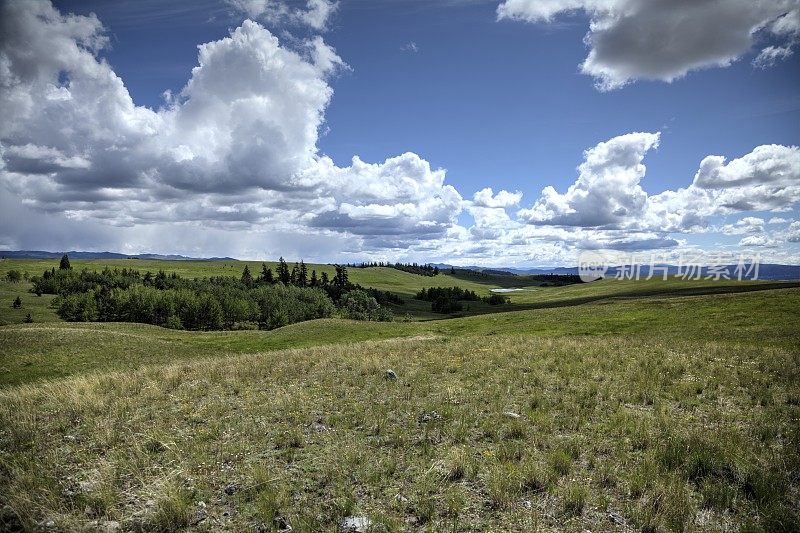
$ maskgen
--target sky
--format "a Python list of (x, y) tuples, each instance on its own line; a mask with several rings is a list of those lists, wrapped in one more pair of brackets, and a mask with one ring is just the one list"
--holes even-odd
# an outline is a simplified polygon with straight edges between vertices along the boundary
[(571, 266), (586, 249), (617, 258), (674, 262), (699, 257), (759, 256), (763, 261), (800, 264), (800, 0), (355, 0), (85, 1), (0, 1), (0, 249), (84, 250), (273, 259), (279, 256), (323, 262), (374, 260), (434, 262), (502, 267)]

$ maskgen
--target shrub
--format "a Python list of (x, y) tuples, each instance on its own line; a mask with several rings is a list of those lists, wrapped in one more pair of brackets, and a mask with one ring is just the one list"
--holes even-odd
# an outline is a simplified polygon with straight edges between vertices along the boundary
[(570, 483), (563, 492), (563, 510), (566, 515), (574, 516), (578, 516), (582, 515), (584, 510), (588, 493), (586, 487), (577, 483)]
[(94, 291), (89, 291), (85, 293), (75, 294), (59, 297), (57, 313), (63, 320), (74, 322), (96, 321), (98, 317), (98, 312), (95, 298)]
[(374, 297), (370, 296), (367, 292), (360, 290), (354, 290), (345, 294), (341, 303), (344, 314), (347, 318), (358, 320), (377, 321), (389, 321), (393, 318), (391, 312), (387, 309), (381, 307)]
[(183, 330), (183, 325), (180, 318), (176, 315), (170, 315), (164, 323), (164, 327), (171, 329), (179, 330)]
[(511, 301), (508, 297), (497, 294), (493, 294), (488, 297), (484, 299), (489, 305), (501, 305), (509, 303)]
[(431, 307), (431, 311), (435, 313), (446, 314), (458, 312), (463, 310), (463, 306), (461, 302), (455, 299), (450, 298), (446, 296), (441, 296), (432, 302)]

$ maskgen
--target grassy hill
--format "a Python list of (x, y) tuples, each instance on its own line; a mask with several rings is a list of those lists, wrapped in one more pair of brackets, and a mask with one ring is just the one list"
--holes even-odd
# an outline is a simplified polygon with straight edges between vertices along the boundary
[(800, 351), (800, 338), (795, 325), (800, 321), (800, 288), (693, 297), (656, 297), (618, 300), (604, 300), (563, 308), (557, 307), (433, 321), (383, 323), (328, 319), (305, 322), (270, 331), (218, 331), (207, 332), (177, 331), (141, 324), (113, 323), (71, 323), (59, 322), (10, 325), (0, 329), (0, 386), (57, 378), (99, 370), (129, 370), (145, 365), (293, 348), (412, 337), (478, 337), (500, 335), (531, 336), (593, 336), (624, 335), (651, 338), (715, 339), (738, 344), (759, 344), (768, 338), (771, 345)]
[[(467, 303), (461, 316), (579, 304), (611, 298), (620, 298), (711, 294), (793, 287), (800, 287), (800, 282), (773, 282), (761, 281), (656, 279), (639, 281), (606, 279), (587, 284), (566, 285), (562, 287), (542, 286), (541, 281), (534, 276), (487, 275), (480, 273), (457, 270), (454, 275), (444, 272), (434, 277), (422, 276), (387, 267), (348, 268), (349, 280), (360, 285), (398, 294), (405, 300), (404, 304), (390, 306), (399, 319), (409, 318), (417, 320), (442, 319), (443, 315), (430, 312), (430, 303), (413, 299), (414, 295), (423, 288), (455, 286), (474, 291), (480, 296), (489, 296), (492, 288), (513, 288), (522, 290), (503, 294), (510, 299), (510, 305), (492, 306), (480, 301)], [(51, 306), (52, 295), (35, 296), (29, 293), (30, 283), (11, 284), (4, 281), (7, 271), (15, 268), (32, 276), (59, 265), (57, 260), (6, 259), (0, 261), (0, 325), (22, 323), (27, 313), (31, 313), (35, 322), (47, 322), (59, 320)], [(254, 273), (260, 272), (261, 262), (208, 261), (112, 260), (71, 260), (74, 269), (101, 270), (105, 268), (135, 268), (143, 272), (175, 272), (184, 277), (239, 276), (246, 263)], [(334, 268), (330, 265), (309, 264), (308, 268), (334, 275)], [(10, 304), (18, 295), (23, 301), (23, 309), (10, 309)], [(266, 263), (274, 272), (277, 263)]]
[[(46, 296), (31, 305), (37, 322), (0, 326), (0, 528), (75, 530), (280, 530), (290, 524), (293, 531), (337, 530), (345, 517), (365, 517), (374, 531), (705, 530), (793, 531), (800, 527), (800, 447), (800, 333), (800, 289), (777, 284), (658, 281), (639, 283), (610, 281), (513, 293), (505, 312), (438, 320), (372, 323), (330, 319), (305, 322), (271, 331), (186, 332), (138, 324), (63, 323), (47, 317)], [(353, 269), (360, 283), (407, 294), (437, 280), (388, 269)], [(24, 292), (24, 285), (2, 284), (0, 298)], [(453, 279), (488, 289), (497, 284)], [(396, 381), (384, 379), (389, 367), (399, 376)], [(183, 265), (187, 272), (205, 272), (201, 266)]]

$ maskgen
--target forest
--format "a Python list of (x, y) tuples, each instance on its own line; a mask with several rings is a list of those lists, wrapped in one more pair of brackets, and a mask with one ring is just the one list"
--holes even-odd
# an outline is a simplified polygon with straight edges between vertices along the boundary
[(65, 254), (58, 269), (52, 268), (31, 279), (33, 293), (58, 295), (53, 303), (60, 318), (67, 321), (134, 322), (157, 325), (173, 329), (210, 330), (273, 329), (297, 322), (334, 316), (359, 320), (389, 321), (393, 318), (391, 310), (380, 304), (388, 302), (403, 304), (402, 299), (390, 293), (360, 286), (349, 282), (346, 267), (337, 265), (332, 279), (324, 272), (318, 277), (315, 269), (310, 272), (302, 261), (290, 268), (282, 257), (275, 273), (263, 263), (261, 271), (255, 277), (246, 264), (240, 278), (225, 276), (189, 279), (162, 271), (154, 273), (125, 268), (104, 269), (100, 271), (73, 270)]

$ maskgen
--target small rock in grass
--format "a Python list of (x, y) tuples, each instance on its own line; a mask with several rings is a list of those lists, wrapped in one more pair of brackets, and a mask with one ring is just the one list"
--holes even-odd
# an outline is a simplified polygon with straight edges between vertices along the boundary
[(391, 369), (387, 369), (384, 374), (384, 378), (387, 380), (392, 381), (396, 381), (398, 378), (397, 374)]
[(92, 491), (95, 487), (96, 486), (96, 482), (90, 481), (80, 481), (77, 486), (79, 491), (85, 493)]
[(224, 491), (226, 495), (232, 495), (238, 491), (239, 490), (239, 486), (238, 485), (234, 483), (235, 484), (229, 484), (225, 486)]
[(310, 429), (311, 429), (318, 432), (325, 432), (331, 430), (331, 428), (327, 426), (323, 423), (320, 421), (317, 421), (313, 422), (309, 425)]
[(342, 530), (348, 533), (365, 533), (369, 528), (371, 524), (371, 520), (369, 518), (362, 516), (351, 516), (346, 518), (342, 521), (341, 526)]
[(192, 525), (197, 525), (206, 519), (208, 515), (207, 511), (203, 508), (198, 508), (192, 515), (190, 521)]
[(425, 423), (436, 420), (439, 420), (443, 417), (435, 410), (428, 413), (422, 413), (418, 418), (418, 423)]
[(40, 529), (49, 530), (55, 529), (56, 524), (54, 520), (50, 519), (46, 519), (39, 522), (38, 525)]
[(608, 518), (613, 522), (616, 524), (620, 525), (624, 525), (625, 523), (625, 519), (619, 514), (615, 512), (609, 512), (608, 514)]
[(503, 412), (503, 416), (513, 419), (520, 419), (521, 415), (517, 413), (509, 411), (505, 411), (507, 412)]
[(120, 531), (122, 529), (121, 524), (117, 521), (111, 520), (109, 521), (97, 520), (93, 522), (92, 521), (91, 525), (94, 531), (98, 531), (104, 533), (112, 533)]
[(282, 533), (289, 533), (293, 531), (291, 525), (287, 522), (285, 518), (281, 516), (276, 516), (273, 521), (276, 529)]

